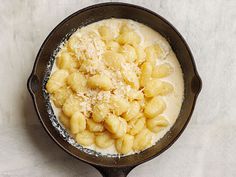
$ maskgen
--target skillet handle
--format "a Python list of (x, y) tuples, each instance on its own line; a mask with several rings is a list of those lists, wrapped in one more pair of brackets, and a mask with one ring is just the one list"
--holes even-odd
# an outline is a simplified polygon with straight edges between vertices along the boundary
[(39, 87), (39, 79), (37, 75), (32, 73), (28, 79), (27, 83), (27, 87), (31, 95), (34, 96), (34, 94), (38, 91)]
[(104, 177), (126, 177), (128, 174), (135, 166), (127, 167), (115, 168), (117, 167), (106, 167), (94, 166), (102, 175)]
[(199, 75), (195, 75), (192, 79), (191, 84), (191, 86), (193, 93), (198, 94), (199, 94), (200, 90), (201, 92), (202, 86), (202, 81)]

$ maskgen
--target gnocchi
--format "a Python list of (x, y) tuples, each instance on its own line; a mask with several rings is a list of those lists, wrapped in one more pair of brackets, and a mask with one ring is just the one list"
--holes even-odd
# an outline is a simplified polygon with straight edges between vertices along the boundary
[(153, 97), (159, 95), (166, 95), (172, 92), (173, 92), (174, 87), (173, 89), (173, 87), (170, 83), (156, 79), (154, 79), (147, 81), (147, 82), (144, 89), (144, 93), (146, 97)]
[(134, 143), (134, 137), (131, 135), (127, 134), (126, 133), (123, 137), (116, 140), (115, 145), (116, 148), (118, 153), (125, 154), (126, 154), (132, 151), (133, 141)]
[(128, 84), (133, 88), (137, 90), (138, 90), (140, 86), (139, 84), (139, 80), (135, 72), (130, 70), (126, 71), (122, 70), (122, 74), (124, 79), (127, 84)]
[(95, 135), (91, 132), (87, 130), (84, 131), (76, 134), (76, 138), (75, 138), (77, 142), (78, 143), (84, 146), (89, 146), (93, 144), (94, 144), (95, 139)]
[(128, 133), (132, 135), (136, 135), (137, 134), (141, 131), (142, 131), (145, 126), (145, 117), (139, 117), (141, 118), (133, 119), (128, 123), (129, 127)]
[(111, 90), (113, 87), (112, 83), (109, 77), (105, 76), (97, 75), (95, 75), (93, 76), (89, 78), (88, 77), (87, 83), (90, 88), (98, 88), (104, 90)]
[(87, 59), (89, 60), (84, 60), (81, 65), (79, 69), (79, 71), (83, 72), (84, 73), (88, 73), (93, 74), (99, 72), (97, 71), (99, 67), (99, 63), (97, 62), (92, 61), (94, 60)]
[(100, 132), (104, 131), (104, 126), (100, 123), (98, 123), (92, 120), (93, 119), (88, 119), (87, 122), (87, 127), (89, 131), (94, 132)]
[(131, 103), (130, 104), (129, 108), (127, 112), (125, 112), (123, 116), (126, 121), (128, 121), (134, 118), (139, 114), (140, 110), (140, 104), (137, 102), (135, 101)]
[(129, 31), (131, 32), (123, 33), (119, 36), (117, 40), (119, 43), (123, 45), (124, 44), (129, 44), (134, 46), (138, 45), (141, 41), (141, 39), (139, 35), (135, 32), (133, 31)]
[(84, 131), (86, 127), (86, 121), (85, 117), (82, 113), (78, 112), (75, 112), (72, 116), (70, 120), (70, 129), (72, 134), (74, 134)]
[(61, 108), (65, 102), (68, 97), (72, 94), (72, 91), (65, 86), (63, 87), (62, 87), (55, 91), (52, 95), (52, 99), (56, 107)]
[(120, 121), (118, 117), (112, 114), (110, 114), (105, 120), (105, 121), (104, 125), (107, 130), (111, 133), (115, 134), (118, 130), (120, 123)]
[(132, 29), (127, 25), (129, 24), (125, 23), (121, 25), (120, 30), (120, 34), (126, 33), (132, 31)]
[(160, 132), (163, 128), (168, 126), (169, 124), (168, 120), (163, 116), (157, 116), (157, 117), (150, 119), (147, 120), (147, 128), (151, 131), (155, 133), (156, 133)]
[(118, 117), (112, 114), (111, 114), (105, 119), (105, 123), (104, 125), (107, 130), (111, 133), (112, 133), (114, 138), (118, 138), (121, 137), (126, 133), (127, 129), (127, 124), (125, 120), (120, 117)]
[(98, 103), (94, 106), (93, 111), (92, 117), (95, 122), (100, 122), (104, 121), (110, 110), (109, 106), (107, 105), (109, 104), (103, 103)]
[(100, 133), (96, 135), (95, 139), (95, 143), (98, 147), (103, 148), (107, 148), (113, 145), (114, 141), (114, 140), (111, 135), (111, 134), (107, 132), (102, 132), (104, 133)]
[(137, 151), (140, 151), (151, 145), (152, 135), (152, 133), (147, 129), (143, 129), (143, 130), (136, 135), (135, 134), (133, 145), (133, 149)]
[(113, 110), (114, 114), (119, 116), (120, 115), (124, 113), (128, 110), (129, 106), (129, 103), (127, 99), (119, 97), (115, 95), (112, 95), (110, 100), (110, 104)]
[(158, 97), (154, 97), (149, 101), (147, 102), (145, 106), (144, 113), (147, 118), (152, 118), (160, 114), (166, 109), (166, 105), (164, 101), (161, 97), (157, 96)]
[(77, 37), (72, 37), (74, 38), (69, 38), (68, 43), (67, 41), (68, 51), (71, 52), (75, 52), (77, 47), (78, 39)]
[(136, 89), (132, 89), (127, 92), (127, 96), (129, 100), (129, 101), (138, 100), (144, 100), (144, 95), (142, 91), (134, 90)]
[(102, 26), (98, 28), (98, 30), (103, 40), (111, 40), (115, 38), (115, 35), (111, 28), (110, 28), (106, 26)]
[(143, 87), (144, 87), (149, 80), (151, 80), (151, 76), (152, 74), (153, 68), (150, 62), (145, 62), (141, 67), (140, 83), (140, 86)]
[(134, 47), (130, 46), (132, 45), (125, 44), (124, 47), (123, 45), (120, 51), (122, 53), (123, 53), (124, 56), (126, 61), (129, 62), (133, 62), (137, 59), (137, 55)]
[(69, 73), (65, 70), (58, 70), (54, 72), (49, 79), (46, 85), (46, 88), (49, 93), (52, 93), (59, 89), (63, 86), (65, 86), (67, 77), (68, 77)]
[[(109, 19), (80, 28), (63, 43), (55, 57), (55, 62), (52, 69), (52, 72), (45, 86), (51, 102), (55, 114), (61, 126), (54, 126), (65, 129), (75, 141), (78, 144), (86, 148), (94, 150), (104, 154), (119, 154), (126, 155), (136, 153), (144, 150), (154, 144), (162, 134), (165, 134), (173, 124), (179, 113), (183, 96), (183, 85), (175, 85), (183, 82), (181, 69), (175, 56), (169, 45), (161, 36), (151, 29), (145, 26), (131, 20), (119, 19)], [(147, 31), (147, 36), (143, 31)], [(174, 111), (173, 113), (169, 114), (170, 111)]]
[(79, 72), (73, 72), (73, 73), (69, 75), (67, 79), (67, 83), (72, 89), (73, 90), (77, 93), (86, 91), (87, 87), (86, 88), (87, 82), (87, 81), (85, 77)]
[(147, 62), (150, 62), (154, 68), (156, 66), (156, 62), (159, 57), (161, 56), (162, 52), (162, 51), (159, 45), (157, 43), (156, 45), (152, 45), (147, 47), (148, 48), (145, 48), (146, 58)]
[(157, 78), (161, 78), (169, 76), (173, 71), (173, 68), (170, 64), (166, 63), (158, 66), (157, 66), (154, 68), (152, 73), (152, 77)]
[(104, 63), (110, 68), (115, 69), (119, 69), (121, 68), (121, 64), (125, 62), (125, 57), (121, 54), (117, 52), (112, 51), (108, 51), (104, 53), (102, 57), (103, 57)]
[(120, 122), (118, 128), (118, 130), (113, 134), (113, 138), (116, 138), (114, 139), (118, 138), (123, 137), (127, 131), (127, 123), (123, 118), (119, 118)]
[(119, 51), (120, 47), (119, 43), (115, 41), (108, 41), (106, 44), (107, 49), (112, 51), (117, 52)]
[(139, 46), (138, 45), (135, 49), (137, 56), (135, 63), (138, 63), (136, 64), (141, 65), (144, 61), (145, 63), (146, 58), (146, 54), (143, 48)]
[(69, 70), (69, 71), (78, 67), (79, 62), (74, 59), (69, 53), (63, 52), (64, 53), (60, 53), (62, 54), (57, 58), (56, 63), (58, 67), (58, 68), (62, 69)]
[(65, 115), (69, 117), (71, 117), (73, 114), (74, 113), (78, 111), (81, 111), (81, 107), (80, 102), (81, 104), (81, 100), (80, 98), (73, 95), (72, 95), (68, 97), (63, 105), (62, 110)]
[(62, 111), (59, 115), (59, 119), (62, 124), (65, 128), (69, 128), (70, 126), (70, 121), (69, 116), (68, 118), (65, 114), (64, 115)]

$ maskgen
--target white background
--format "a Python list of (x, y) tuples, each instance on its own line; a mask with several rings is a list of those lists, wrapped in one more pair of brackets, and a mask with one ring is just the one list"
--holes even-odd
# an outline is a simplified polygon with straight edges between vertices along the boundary
[[(236, 49), (236, 0), (180, 0), (176, 1), (170, 0), (134, 0), (125, 2), (137, 4), (148, 8), (158, 13), (171, 22), (185, 38), (193, 52), (199, 73), (203, 81), (203, 88), (198, 100), (194, 113), (188, 127), (176, 143), (167, 151), (155, 159), (137, 167), (128, 175), (131, 177), (236, 177)], [(0, 0), (0, 86), (0, 176), (5, 177), (13, 176), (22, 177), (41, 177), (45, 176), (68, 177), (80, 176), (89, 177), (97, 177), (101, 176), (94, 168), (73, 158), (60, 149), (49, 137), (45, 132), (37, 119), (36, 114), (32, 105), (32, 101), (26, 88), (26, 81), (31, 71), (35, 58), (40, 46), (48, 34), (59, 22), (72, 13), (84, 7), (104, 1), (92, 0), (84, 1), (74, 0), (16, 0), (8, 1)]]

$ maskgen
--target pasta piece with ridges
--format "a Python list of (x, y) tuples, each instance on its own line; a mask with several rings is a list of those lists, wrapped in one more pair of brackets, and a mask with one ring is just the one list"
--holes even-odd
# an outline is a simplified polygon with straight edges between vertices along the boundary
[(54, 92), (51, 99), (52, 99), (54, 104), (55, 104), (56, 107), (61, 108), (65, 102), (68, 97), (72, 94), (72, 91), (68, 88), (66, 87), (68, 86), (64, 86), (60, 88)]
[(60, 112), (59, 116), (59, 120), (63, 126), (67, 129), (69, 129), (70, 125), (70, 118), (68, 117), (64, 114), (62, 113), (64, 112)]
[(127, 45), (122, 46), (120, 50), (120, 51), (124, 56), (126, 60), (126, 61), (131, 63), (135, 61), (137, 59), (137, 55), (135, 49), (135, 48), (130, 45), (126, 44)]
[(115, 145), (117, 152), (122, 154), (126, 154), (130, 152), (131, 150), (132, 152), (133, 141), (134, 143), (134, 137), (131, 135), (127, 134), (126, 133), (123, 137), (116, 140)]
[(148, 119), (146, 123), (147, 123), (147, 128), (151, 131), (155, 133), (156, 133), (160, 132), (163, 128), (167, 127), (169, 124), (168, 120), (163, 116), (160, 115), (160, 116), (155, 117), (151, 119)]
[(98, 28), (99, 34), (100, 34), (102, 39), (106, 41), (111, 40), (115, 38), (115, 35), (111, 28), (110, 28), (106, 26), (102, 26)]
[(78, 111), (81, 111), (81, 106), (80, 104), (82, 100), (80, 99), (82, 98), (77, 97), (74, 95), (70, 95), (66, 100), (64, 104), (63, 105), (62, 110), (65, 115), (69, 117), (71, 117), (73, 114), (74, 113)]
[(142, 117), (136, 119), (132, 119), (132, 120), (128, 122), (129, 130), (128, 128), (128, 133), (132, 135), (136, 135), (137, 134), (141, 131), (142, 131), (142, 130), (145, 126), (145, 117), (142, 116)]
[(151, 145), (152, 135), (152, 134), (148, 129), (144, 129), (134, 137), (133, 149), (136, 151), (141, 151), (145, 149), (146, 148)]
[(74, 134), (84, 131), (86, 128), (86, 121), (85, 117), (82, 113), (78, 112), (75, 112), (72, 116), (70, 120), (70, 129), (72, 134)]
[(69, 75), (67, 79), (67, 83), (72, 89), (73, 90), (77, 93), (81, 92), (85, 92), (87, 90), (86, 83), (87, 85), (87, 80), (84, 75), (79, 72), (73, 72), (73, 73)]
[(104, 53), (102, 57), (106, 66), (112, 69), (116, 70), (121, 68), (121, 64), (125, 62), (125, 59), (123, 55), (119, 53), (112, 51), (108, 51)]
[(58, 68), (68, 70), (77, 68), (79, 66), (79, 62), (74, 59), (69, 53), (63, 52), (62, 52), (60, 56), (56, 59), (56, 63), (58, 67)]
[(134, 102), (130, 103), (130, 105), (128, 111), (125, 113), (124, 114), (122, 117), (127, 121), (128, 121), (134, 118), (139, 114), (140, 110), (140, 106), (138, 102)]
[(102, 132), (104, 133), (98, 133), (95, 138), (95, 144), (99, 147), (105, 149), (103, 148), (107, 148), (113, 145), (114, 143), (114, 142), (113, 138), (112, 138), (110, 133), (106, 132)]
[(103, 124), (99, 123), (96, 122), (91, 119), (87, 119), (86, 123), (87, 121), (87, 127), (89, 131), (94, 132), (100, 132), (104, 131), (104, 127)]
[(123, 33), (117, 38), (117, 41), (121, 44), (129, 44), (134, 46), (138, 45), (141, 41), (141, 39), (139, 35), (135, 32), (133, 31), (129, 31), (131, 32)]
[(164, 64), (159, 65), (154, 68), (152, 73), (152, 77), (157, 78), (161, 78), (169, 76), (173, 71), (173, 67), (169, 64), (168, 63), (164, 63)]
[(98, 104), (94, 105), (93, 110), (92, 117), (95, 122), (100, 122), (104, 121), (107, 116), (109, 112), (109, 108), (110, 109), (108, 104), (104, 103), (96, 103)]
[(166, 105), (163, 99), (159, 96), (155, 97), (154, 97), (149, 101), (147, 102), (145, 106), (144, 113), (147, 118), (152, 118), (160, 114), (166, 109)]
[(87, 83), (90, 88), (97, 88), (108, 91), (109, 89), (110, 91), (113, 87), (113, 85), (110, 78), (106, 76), (96, 75), (93, 76), (89, 78), (88, 77)]
[(151, 80), (151, 76), (152, 74), (153, 68), (151, 64), (152, 63), (146, 62), (142, 64), (141, 69), (140, 82), (140, 86), (143, 87), (144, 87), (149, 80)]
[(64, 70), (58, 70), (54, 72), (49, 79), (46, 85), (46, 88), (49, 93), (53, 93), (54, 92), (66, 84), (66, 78), (67, 78), (69, 74), (68, 71)]
[(159, 95), (163, 95), (161, 96), (169, 94), (174, 90), (173, 86), (169, 83), (164, 81), (162, 81), (158, 79), (152, 79), (148, 81), (147, 81), (146, 85), (145, 83), (144, 93), (146, 97), (153, 97)]
[(124, 113), (128, 110), (129, 106), (129, 103), (127, 99), (119, 97), (115, 95), (112, 95), (110, 100), (110, 104), (113, 112), (114, 112), (114, 114), (118, 115), (118, 116)]
[(84, 131), (76, 134), (76, 138), (75, 138), (78, 144), (85, 146), (89, 146), (93, 144), (94, 144), (95, 135), (91, 132), (87, 130)]

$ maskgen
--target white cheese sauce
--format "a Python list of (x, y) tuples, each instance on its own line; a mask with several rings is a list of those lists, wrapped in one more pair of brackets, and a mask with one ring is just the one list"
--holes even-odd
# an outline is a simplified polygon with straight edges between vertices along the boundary
[[(183, 100), (184, 96), (184, 85), (183, 74), (179, 63), (174, 52), (172, 50), (169, 44), (165, 38), (160, 35), (160, 34), (149, 27), (143, 24), (136, 22), (132, 20), (122, 19), (106, 19), (108, 20), (103, 20), (89, 25), (77, 30), (73, 35), (81, 36), (81, 33), (88, 31), (94, 31), (96, 34), (99, 26), (105, 25), (111, 28), (114, 32), (118, 34), (118, 30), (120, 25), (125, 22), (137, 32), (141, 36), (141, 41), (140, 46), (145, 47), (150, 45), (154, 43), (158, 43), (163, 49), (165, 54), (164, 59), (158, 59), (156, 64), (168, 63), (172, 66), (174, 70), (172, 74), (167, 77), (160, 79), (166, 81), (170, 83), (174, 86), (174, 91), (170, 94), (166, 96), (161, 96), (164, 98), (166, 105), (166, 110), (162, 114), (167, 118), (169, 122), (169, 126), (165, 128), (157, 134), (153, 133), (152, 146), (158, 141), (168, 132), (175, 122), (179, 114)], [(110, 154), (117, 154), (117, 152), (114, 145), (108, 148), (104, 149), (99, 148), (95, 144), (86, 148), (94, 150), (103, 154), (103, 155)], [(51, 102), (54, 112), (57, 117), (60, 110), (56, 108), (52, 101)], [(52, 69), (52, 74), (57, 68), (55, 63)], [(135, 152), (131, 152), (125, 155), (133, 154)]]

